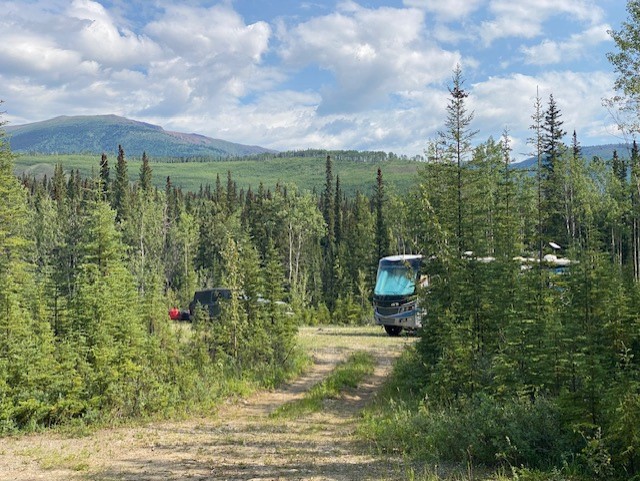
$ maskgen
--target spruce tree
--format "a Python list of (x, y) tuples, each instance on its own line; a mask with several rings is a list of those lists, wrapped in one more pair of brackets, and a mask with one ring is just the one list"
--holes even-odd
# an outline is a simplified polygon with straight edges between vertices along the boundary
[(566, 132), (561, 128), (564, 123), (561, 119), (562, 115), (552, 94), (550, 94), (547, 108), (544, 114), (544, 121), (542, 125), (542, 143), (543, 153), (542, 174), (543, 196), (543, 206), (548, 215), (546, 224), (544, 228), (548, 240), (567, 246), (569, 242), (566, 226), (564, 222), (565, 188), (565, 180), (567, 180), (567, 149), (563, 142)]
[(387, 223), (385, 217), (385, 204), (386, 200), (382, 170), (378, 167), (373, 201), (375, 210), (375, 236), (376, 258), (374, 260), (376, 268), (378, 260), (389, 254), (389, 241)]
[(474, 112), (468, 112), (465, 101), (469, 94), (463, 88), (464, 81), (461, 67), (458, 63), (453, 71), (452, 85), (448, 87), (450, 97), (447, 107), (447, 117), (445, 123), (445, 130), (437, 132), (444, 147), (444, 153), (447, 159), (456, 165), (456, 179), (455, 183), (456, 195), (456, 239), (459, 256), (464, 251), (465, 241), (463, 229), (463, 175), (464, 163), (472, 149), (471, 142), (478, 131), (469, 129), (474, 117)]
[(322, 279), (325, 301), (329, 309), (332, 311), (336, 296), (335, 289), (335, 271), (334, 273), (335, 261), (335, 192), (332, 161), (330, 155), (327, 154), (325, 168), (325, 187), (322, 199), (322, 211), (326, 226), (326, 234), (323, 243), (323, 268)]
[(567, 132), (562, 129), (563, 121), (561, 119), (562, 115), (552, 94), (550, 94), (547, 109), (544, 114), (544, 121), (541, 126), (543, 131), (542, 138), (542, 148), (544, 153), (543, 164), (543, 174), (544, 180), (549, 182), (553, 180), (556, 165), (559, 161), (562, 154), (566, 148), (562, 141)]
[(632, 252), (633, 278), (637, 283), (640, 279), (640, 155), (637, 143), (634, 139), (632, 147), (630, 161), (630, 185), (631, 207)]
[(130, 193), (127, 163), (125, 157), (124, 149), (119, 144), (116, 171), (116, 177), (113, 188), (113, 207), (117, 213), (116, 217), (117, 221), (122, 222), (128, 219), (129, 213), (130, 201), (129, 197)]
[(110, 171), (108, 163), (108, 159), (106, 153), (102, 153), (100, 163), (100, 177), (102, 185), (102, 190), (103, 194), (102, 199), (106, 201), (109, 199), (109, 194), (111, 186), (109, 174), (110, 174)]
[(149, 164), (149, 160), (146, 152), (143, 152), (142, 159), (142, 163), (139, 176), (139, 185), (141, 190), (145, 192), (150, 192), (152, 187), (152, 170)]
[(537, 196), (536, 209), (537, 213), (536, 234), (536, 244), (538, 256), (538, 265), (542, 265), (543, 253), (544, 235), (543, 233), (545, 220), (543, 202), (544, 197), (543, 192), (543, 157), (544, 153), (543, 142), (543, 118), (542, 101), (537, 89), (534, 104), (534, 112), (531, 117), (533, 122), (529, 127), (533, 132), (533, 136), (527, 141), (532, 145), (534, 149), (533, 153), (536, 158), (536, 186)]
[(229, 235), (222, 251), (224, 275), (224, 284), (231, 292), (230, 299), (223, 301), (221, 314), (220, 325), (222, 348), (238, 365), (242, 365), (246, 354), (244, 347), (249, 336), (246, 313), (242, 307), (241, 300), (243, 281), (243, 273), (240, 268), (240, 253), (237, 242)]
[(572, 137), (572, 142), (571, 146), (572, 148), (573, 158), (576, 159), (580, 158), (582, 155), (582, 149), (578, 140), (577, 137), (576, 131), (574, 129)]
[(342, 205), (342, 193), (340, 185), (340, 180), (339, 175), (336, 175), (335, 191), (334, 208), (334, 228), (335, 242), (336, 246), (340, 245), (342, 241), (343, 216)]
[(612, 167), (613, 173), (617, 179), (621, 182), (626, 182), (627, 174), (627, 167), (625, 162), (618, 154), (617, 149), (614, 149), (612, 156)]
[(231, 214), (235, 210), (237, 201), (237, 187), (235, 183), (232, 178), (230, 169), (227, 173), (226, 203), (227, 214)]
[(54, 175), (52, 181), (53, 187), (52, 196), (55, 201), (59, 205), (66, 200), (67, 192), (66, 178), (61, 164), (57, 163), (54, 169)]
[(332, 247), (335, 240), (335, 206), (334, 208), (335, 193), (333, 177), (333, 166), (331, 156), (327, 154), (325, 169), (325, 187), (322, 199), (322, 209), (323, 215), (327, 228), (326, 245)]
[(349, 212), (345, 232), (346, 249), (349, 254), (346, 259), (346, 268), (352, 284), (357, 287), (362, 303), (368, 300), (369, 293), (373, 288), (373, 282), (375, 278), (372, 266), (377, 266), (378, 259), (373, 258), (379, 254), (370, 247), (375, 243), (373, 217), (369, 208), (369, 201), (363, 193), (357, 192), (352, 208)]

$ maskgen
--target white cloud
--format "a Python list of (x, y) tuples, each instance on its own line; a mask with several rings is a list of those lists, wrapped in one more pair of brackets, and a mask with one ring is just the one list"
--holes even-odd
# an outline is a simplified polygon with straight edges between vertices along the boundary
[(15, 74), (45, 79), (56, 82), (67, 81), (74, 78), (78, 75), (97, 75), (98, 66), (95, 62), (83, 60), (82, 56), (77, 52), (61, 48), (45, 37), (33, 37), (25, 33), (9, 33), (0, 44), (0, 63), (7, 70)]
[[(603, 72), (578, 73), (569, 71), (546, 72), (536, 77), (516, 74), (503, 77), (493, 77), (472, 86), (469, 106), (476, 112), (475, 124), (481, 126), (481, 131), (484, 136), (493, 135), (496, 139), (506, 126), (514, 138), (514, 156), (522, 156), (532, 151), (525, 141), (532, 135), (528, 128), (532, 121), (533, 108), (537, 90), (545, 110), (552, 93), (562, 114), (563, 128), (570, 134), (575, 129), (579, 139), (587, 137), (600, 136), (610, 122), (605, 111), (601, 107), (601, 99), (610, 95), (613, 78), (612, 74)], [(569, 142), (569, 135), (564, 141)]]
[(594, 26), (580, 33), (571, 35), (567, 41), (561, 42), (547, 39), (537, 45), (529, 47), (522, 47), (521, 50), (525, 55), (525, 61), (530, 64), (541, 65), (555, 64), (578, 59), (584, 56), (588, 56), (593, 50), (593, 47), (601, 43), (610, 41), (611, 37), (606, 33), (611, 27), (607, 24)]
[(527, 0), (490, 0), (490, 10), (494, 16), (493, 19), (482, 22), (480, 29), (480, 36), (487, 45), (500, 38), (511, 37), (532, 38), (542, 33), (543, 23), (552, 16), (565, 15), (572, 19), (592, 25), (601, 23), (603, 16), (603, 10), (592, 0), (538, 0), (534, 2)]
[(342, 4), (341, 11), (302, 23), (281, 35), (283, 46), (280, 53), (286, 63), (297, 68), (310, 64), (315, 64), (334, 75), (337, 85), (325, 86), (322, 91), (323, 100), (320, 106), (320, 113), (353, 112), (378, 106), (388, 100), (388, 96), (400, 91), (420, 89), (432, 82), (438, 82), (449, 75), (453, 66), (460, 58), (459, 54), (447, 51), (427, 42), (424, 36), (423, 12), (413, 9), (380, 8), (375, 10), (362, 8), (352, 3)]
[(267, 22), (259, 22), (247, 26), (237, 12), (224, 5), (218, 5), (208, 8), (192, 7), (175, 3), (167, 7), (163, 17), (146, 26), (145, 31), (170, 50), (173, 54), (192, 61), (207, 61), (220, 56), (227, 58), (231, 55), (235, 55), (238, 62), (243, 63), (259, 62), (262, 56), (267, 50), (271, 31)]
[(434, 14), (438, 17), (444, 20), (453, 20), (463, 18), (467, 16), (479, 8), (487, 0), (450, 0), (446, 1), (438, 0), (404, 0), (404, 5), (413, 8), (421, 9)]
[(228, 6), (219, 5), (208, 8), (198, 8), (181, 5), (168, 6), (162, 17), (147, 25), (145, 31), (165, 51), (165, 58), (149, 65), (149, 79), (158, 86), (160, 94), (158, 110), (145, 111), (155, 115), (164, 110), (167, 116), (177, 113), (166, 109), (169, 104), (178, 105), (171, 101), (172, 89), (164, 88), (163, 78), (185, 83), (184, 93), (188, 95), (182, 101), (190, 101), (204, 110), (213, 109), (219, 110), (225, 106), (232, 105), (245, 95), (269, 87), (283, 77), (275, 70), (261, 65), (263, 57), (268, 51), (271, 28), (267, 23), (261, 21), (247, 26), (241, 17)]
[(75, 0), (71, 2), (35, 2), (27, 9), (11, 4), (6, 7), (10, 15), (0, 18), (0, 28), (8, 33), (0, 46), (0, 65), (6, 92), (36, 92), (35, 96), (10, 102), (34, 114), (29, 120), (40, 120), (62, 114), (101, 113), (116, 113), (135, 118), (151, 117), (159, 120), (174, 117), (207, 117), (237, 103), (242, 96), (269, 88), (284, 78), (276, 68), (261, 65), (262, 58), (267, 51), (271, 30), (265, 21), (246, 26), (241, 17), (227, 5), (205, 8), (171, 6), (157, 12), (155, 21), (147, 25), (142, 34), (132, 32), (121, 23), (121, 19), (99, 3), (89, 0)]
[[(79, 21), (75, 22), (68, 22), (68, 26), (73, 26), (78, 30), (70, 32), (66, 39), (68, 43), (67, 48), (76, 48), (85, 58), (97, 61), (103, 66), (116, 67), (124, 67), (136, 63), (143, 58), (145, 62), (162, 54), (159, 47), (147, 37), (136, 35), (130, 31), (116, 25), (112, 17), (102, 5), (90, 0), (73, 0), (66, 13), (69, 19)], [(60, 39), (64, 43), (64, 37)]]

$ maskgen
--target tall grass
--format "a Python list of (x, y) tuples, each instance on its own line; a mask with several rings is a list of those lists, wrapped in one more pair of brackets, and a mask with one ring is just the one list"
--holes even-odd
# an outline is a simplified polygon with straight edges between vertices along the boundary
[[(560, 408), (551, 400), (538, 398), (534, 401), (528, 398), (496, 400), (480, 394), (445, 406), (434, 403), (426, 396), (423, 386), (427, 385), (424, 367), (413, 349), (408, 349), (398, 362), (375, 403), (365, 410), (358, 434), (378, 452), (409, 459), (411, 463), (434, 466), (447, 466), (447, 476), (439, 477), (432, 471), (421, 474), (414, 472), (409, 478), (418, 480), (453, 479), (481, 479), (552, 480), (556, 481), (582, 479), (571, 454), (575, 449), (575, 434), (564, 431)], [(484, 473), (477, 477), (474, 472)]]

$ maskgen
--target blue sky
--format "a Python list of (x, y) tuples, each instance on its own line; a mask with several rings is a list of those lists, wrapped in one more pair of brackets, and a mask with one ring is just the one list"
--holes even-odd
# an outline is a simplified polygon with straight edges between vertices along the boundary
[(353, 1), (229, 0), (225, 1), (103, 0), (4, 0), (0, 22), (0, 99), (4, 100), (4, 119), (14, 126), (62, 115), (116, 114), (175, 130), (280, 150), (315, 148), (390, 151), (411, 156), (421, 154), (443, 125), (452, 72), (456, 64), (461, 65), (478, 142), (510, 132), (514, 157), (518, 160), (533, 150), (527, 143), (536, 94), (547, 104), (551, 93), (561, 110), (568, 141), (574, 129), (582, 146), (622, 141), (612, 115), (602, 105), (602, 98), (611, 97), (615, 74), (605, 55), (616, 49), (606, 30), (618, 29), (627, 16), (624, 0), (371, 0)]

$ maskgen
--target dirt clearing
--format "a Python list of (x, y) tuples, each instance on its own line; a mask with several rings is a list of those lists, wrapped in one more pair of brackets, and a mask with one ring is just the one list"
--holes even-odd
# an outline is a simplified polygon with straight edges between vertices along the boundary
[[(96, 480), (100, 481), (131, 480), (153, 481), (168, 480), (374, 480), (400, 479), (402, 469), (398, 460), (372, 455), (353, 435), (361, 409), (374, 395), (402, 348), (416, 339), (411, 337), (390, 338), (378, 327), (316, 327), (300, 329), (300, 343), (313, 355), (314, 365), (306, 375), (278, 390), (258, 392), (246, 399), (225, 404), (209, 417), (177, 422), (152, 423), (145, 426), (100, 430), (86, 437), (69, 439), (50, 433), (14, 438), (0, 439), (0, 480), (23, 481), (42, 480)], [(273, 419), (268, 415), (282, 404), (302, 397), (307, 390), (327, 376), (339, 362), (355, 351), (369, 351), (376, 359), (375, 372), (356, 389), (350, 391), (340, 398), (326, 401), (322, 411), (294, 419)]]

